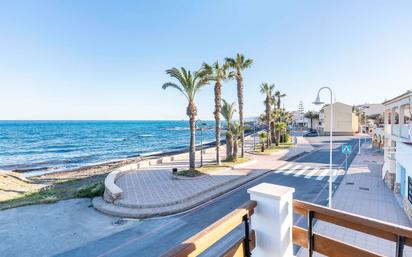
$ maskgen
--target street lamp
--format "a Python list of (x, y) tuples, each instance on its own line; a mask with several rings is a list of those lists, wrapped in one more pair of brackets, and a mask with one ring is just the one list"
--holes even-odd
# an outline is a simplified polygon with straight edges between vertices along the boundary
[(202, 151), (203, 147), (203, 128), (198, 125), (199, 122), (201, 126), (206, 126), (207, 124), (198, 119), (195, 124), (196, 124), (196, 128), (198, 128), (195, 130), (200, 130), (201, 134), (201, 138), (200, 149), (201, 162), (200, 167), (203, 167), (203, 149)]
[(313, 104), (317, 105), (321, 105), (325, 103), (320, 100), (320, 92), (324, 89), (325, 89), (329, 90), (330, 94), (330, 111), (331, 115), (330, 120), (330, 137), (329, 142), (330, 140), (330, 145), (329, 152), (330, 150), (329, 157), (329, 199), (328, 204), (329, 208), (332, 208), (332, 174), (333, 148), (333, 93), (331, 88), (329, 87), (321, 87), (318, 91), (317, 97), (313, 103)]
[(257, 121), (254, 121), (253, 124), (253, 151), (257, 150), (256, 149), (256, 129)]

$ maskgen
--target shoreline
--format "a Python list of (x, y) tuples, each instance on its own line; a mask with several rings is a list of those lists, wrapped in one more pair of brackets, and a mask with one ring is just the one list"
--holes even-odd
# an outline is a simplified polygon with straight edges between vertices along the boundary
[[(62, 179), (66, 180), (77, 179), (85, 178), (93, 176), (103, 175), (123, 166), (140, 162), (146, 160), (155, 159), (163, 157), (167, 157), (180, 154), (189, 153), (188, 148), (183, 149), (170, 151), (143, 156), (130, 157), (118, 160), (105, 162), (97, 164), (81, 166), (81, 167), (66, 170), (62, 171), (54, 171), (42, 174), (30, 176), (24, 176), (31, 180), (57, 180)], [(215, 142), (209, 142), (202, 145), (196, 145), (196, 151), (213, 147), (215, 146)], [(24, 175), (29, 172), (9, 171), (6, 170), (6, 172), (15, 172)], [(226, 140), (221, 140), (221, 144), (225, 144)]]

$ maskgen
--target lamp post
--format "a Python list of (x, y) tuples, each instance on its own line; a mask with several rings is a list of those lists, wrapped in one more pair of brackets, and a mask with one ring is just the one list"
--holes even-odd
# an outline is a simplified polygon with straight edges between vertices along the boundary
[(197, 120), (196, 123), (197, 130), (200, 130), (201, 133), (200, 142), (201, 140), (200, 145), (200, 154), (201, 158), (200, 163), (200, 167), (203, 167), (203, 128), (198, 125), (199, 122), (201, 126), (206, 126), (207, 124), (202, 122), (201, 120)]
[(330, 91), (330, 114), (331, 112), (330, 119), (330, 130), (329, 134), (330, 134), (329, 140), (330, 145), (329, 150), (330, 151), (329, 156), (329, 196), (328, 207), (332, 209), (332, 171), (333, 151), (333, 93), (331, 88), (329, 87), (321, 87), (318, 91), (317, 97), (313, 103), (316, 105), (321, 105), (325, 103), (320, 100), (320, 92), (325, 89)]
[(254, 121), (253, 124), (253, 151), (257, 150), (256, 149), (256, 123), (258, 122)]

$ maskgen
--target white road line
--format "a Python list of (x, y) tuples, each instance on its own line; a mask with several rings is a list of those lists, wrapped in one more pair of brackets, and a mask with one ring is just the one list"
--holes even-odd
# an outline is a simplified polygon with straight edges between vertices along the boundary
[(335, 169), (334, 171), (333, 169), (333, 180), (331, 181), (335, 182), (335, 181), (339, 176), (339, 171)]
[(326, 169), (322, 170), (322, 171), (316, 179), (317, 180), (321, 180), (329, 173), (329, 169)]
[(307, 170), (311, 168), (310, 166), (305, 166), (305, 167), (300, 170), (300, 171), (293, 175), (296, 177), (297, 177), (305, 173), (306, 171)]
[(275, 171), (273, 172), (276, 173), (280, 173), (286, 170), (294, 164), (289, 163), (289, 164), (286, 165)]
[(319, 168), (315, 168), (307, 174), (304, 178), (308, 178), (307, 179), (311, 177), (319, 171)]
[(302, 165), (297, 165), (287, 171), (283, 173), (285, 174), (283, 175), (287, 175), (300, 168), (301, 166)]

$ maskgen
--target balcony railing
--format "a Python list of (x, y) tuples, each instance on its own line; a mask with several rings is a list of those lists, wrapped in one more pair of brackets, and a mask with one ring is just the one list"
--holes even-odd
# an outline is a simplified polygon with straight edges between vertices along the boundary
[(250, 252), (255, 248), (255, 235), (254, 231), (250, 229), (249, 222), (250, 217), (253, 213), (256, 203), (255, 201), (248, 201), (237, 209), (233, 211), (195, 235), (180, 244), (173, 249), (162, 255), (162, 257), (186, 257), (197, 256), (202, 253), (237, 227), (243, 223), (245, 227), (245, 233), (243, 237), (239, 238), (233, 246), (221, 253), (221, 257), (250, 256)]
[(401, 125), (399, 124), (393, 124), (392, 127), (392, 134), (396, 136), (401, 136)]
[(385, 124), (385, 128), (384, 126), (385, 132), (387, 134), (392, 134), (392, 124)]
[(410, 124), (403, 124), (401, 128), (401, 137), (407, 139), (409, 139), (409, 136)]
[(337, 225), (385, 239), (396, 242), (396, 249), (394, 249), (395, 256), (399, 257), (403, 255), (403, 251), (404, 245), (412, 246), (412, 229), (354, 214), (346, 212), (328, 208), (315, 204), (294, 200), (294, 212), (308, 217), (308, 223), (309, 227), (307, 230), (303, 228), (295, 226), (293, 228), (293, 243), (300, 246), (308, 249), (310, 254), (316, 252), (328, 256), (380, 256), (379, 254), (315, 233), (312, 228), (314, 219), (320, 220)]
[[(412, 229), (405, 227), (334, 209), (302, 201), (293, 200), (293, 212), (308, 218), (308, 229), (293, 225), (291, 228), (291, 239), (293, 244), (309, 249), (309, 257), (315, 252), (328, 256), (350, 257), (354, 256), (365, 257), (376, 257), (381, 255), (372, 251), (361, 248), (314, 232), (313, 227), (315, 220), (319, 220), (368, 234), (373, 236), (395, 242), (397, 247), (393, 249), (396, 257), (402, 257), (404, 246), (412, 246)], [(268, 207), (263, 199), (263, 203), (258, 201), (249, 201), (202, 231), (185, 241), (163, 255), (163, 257), (176, 257), (197, 256), (205, 251), (221, 239), (230, 232), (243, 223), (245, 232), (243, 236), (237, 239), (231, 247), (214, 256), (235, 257), (248, 257), (253, 254), (252, 250), (258, 247), (260, 243), (264, 247), (260, 249), (260, 256), (268, 246), (272, 244), (278, 245), (277, 242), (268, 241), (267, 235), (274, 233), (273, 229), (270, 225), (264, 226), (262, 231), (257, 231), (258, 235), (265, 237), (262, 244), (259, 237), (255, 238), (255, 231), (250, 228), (249, 219), (253, 213), (254, 208), (260, 203), (264, 206), (260, 213), (254, 214), (261, 217)], [(287, 231), (288, 220), (291, 214), (287, 214), (287, 203), (282, 204), (272, 208), (267, 212), (277, 217), (273, 217), (281, 227), (275, 227), (282, 236), (274, 238), (283, 242), (281, 245), (286, 247), (288, 238)], [(291, 253), (284, 252), (278, 256), (290, 256)], [(276, 216), (277, 211), (280, 211), (280, 216)], [(253, 216), (251, 221), (253, 229), (253, 220), (255, 216)], [(286, 220), (279, 219), (283, 215)], [(265, 216), (264, 220), (269, 217)]]

